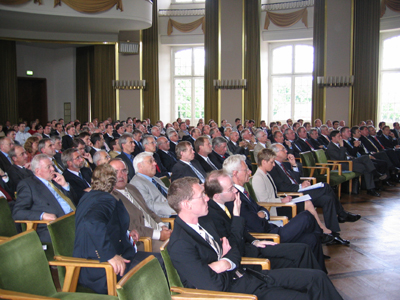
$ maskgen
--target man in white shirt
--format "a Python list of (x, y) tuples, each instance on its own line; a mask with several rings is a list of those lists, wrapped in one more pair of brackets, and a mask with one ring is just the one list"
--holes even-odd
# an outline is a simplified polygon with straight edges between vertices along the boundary
[(15, 140), (19, 142), (21, 146), (25, 146), (24, 145), (26, 141), (31, 135), (30, 133), (26, 132), (25, 131), (25, 127), (26, 127), (25, 123), (21, 122), (18, 125), (18, 131), (16, 134)]

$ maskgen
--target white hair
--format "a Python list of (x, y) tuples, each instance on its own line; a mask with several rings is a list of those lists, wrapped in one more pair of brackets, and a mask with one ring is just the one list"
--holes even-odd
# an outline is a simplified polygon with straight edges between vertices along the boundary
[(138, 164), (143, 162), (144, 158), (149, 156), (153, 157), (153, 153), (149, 152), (143, 152), (137, 155), (136, 155), (133, 161), (133, 165), (135, 170), (135, 173), (139, 173)]
[(236, 155), (232, 155), (230, 156), (224, 161), (223, 166), (223, 171), (224, 169), (231, 178), (233, 174), (233, 171), (237, 171), (241, 169), (241, 162), (245, 162), (246, 161), (246, 157), (245, 155), (237, 154)]
[(38, 154), (34, 156), (31, 162), (31, 169), (34, 174), (36, 170), (37, 168), (38, 170), (41, 161), (47, 159), (51, 161), (49, 157), (45, 154)]

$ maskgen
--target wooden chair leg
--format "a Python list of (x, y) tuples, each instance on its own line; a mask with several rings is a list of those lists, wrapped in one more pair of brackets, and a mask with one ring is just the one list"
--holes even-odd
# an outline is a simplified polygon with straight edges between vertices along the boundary
[(352, 179), (350, 179), (349, 182), (349, 195), (351, 195), (352, 191)]
[(341, 195), (341, 184), (339, 184), (338, 187), (338, 197), (340, 201)]

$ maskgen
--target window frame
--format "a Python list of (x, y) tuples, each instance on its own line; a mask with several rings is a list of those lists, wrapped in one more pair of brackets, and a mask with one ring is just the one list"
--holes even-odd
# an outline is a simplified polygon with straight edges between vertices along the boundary
[[(282, 42), (272, 42), (268, 43), (268, 106), (268, 120), (273, 121), (285, 121), (290, 118), (293, 119), (295, 114), (295, 81), (295, 77), (306, 76), (313, 76), (313, 72), (307, 73), (294, 73), (295, 63), (295, 59), (294, 50), (295, 46), (302, 45), (309, 46), (313, 46), (313, 39), (307, 39), (305, 40), (294, 40)], [(287, 118), (283, 120), (274, 119), (273, 112), (273, 77), (288, 77), (291, 76), (291, 114), (287, 116)], [(273, 74), (273, 51), (276, 49), (285, 46), (292, 46), (292, 69), (291, 73), (287, 73)], [(310, 121), (309, 119), (304, 121)]]
[[(177, 105), (175, 97), (175, 79), (191, 79), (191, 108), (192, 116), (190, 119), (192, 125), (196, 124), (200, 118), (196, 118), (196, 114), (195, 105), (196, 104), (195, 99), (196, 94), (195, 93), (196, 89), (195, 83), (196, 79), (203, 79), (204, 83), (204, 72), (202, 76), (197, 75), (193, 75), (195, 66), (194, 61), (194, 49), (199, 48), (203, 48), (204, 51), (204, 45), (187, 45), (183, 46), (175, 46), (171, 47), (171, 71), (170, 69), (171, 75), (171, 103), (172, 107), (171, 112), (171, 120), (174, 121), (178, 118), (177, 114), (176, 105)], [(192, 51), (192, 61), (191, 68), (192, 70), (191, 75), (175, 75), (175, 53), (184, 50), (189, 50), (190, 48)]]

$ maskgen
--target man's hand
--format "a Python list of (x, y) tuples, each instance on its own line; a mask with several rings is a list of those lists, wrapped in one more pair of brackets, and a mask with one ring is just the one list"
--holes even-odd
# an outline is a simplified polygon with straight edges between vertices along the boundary
[(226, 260), (222, 259), (223, 260), (216, 261), (208, 265), (213, 271), (217, 273), (221, 273), (226, 271), (230, 269), (231, 267), (230, 263)]
[(164, 230), (164, 229), (160, 231), (160, 239), (158, 240), (163, 241), (165, 241), (170, 238), (172, 232), (173, 231), (168, 229)]
[(291, 201), (292, 199), (292, 197), (290, 196), (286, 196), (285, 198), (281, 198), (281, 202), (283, 203), (287, 203)]
[(295, 158), (293, 154), (289, 154), (288, 153), (287, 158), (292, 167), (296, 165), (297, 168), (297, 164)]
[(54, 172), (55, 177), (53, 179), (54, 181), (63, 187), (68, 187), (69, 183), (67, 182), (66, 181), (63, 175), (59, 174), (58, 172)]
[(222, 257), (226, 255), (231, 249), (231, 247), (227, 238), (226, 237), (222, 237), (224, 238), (221, 238), (222, 244)]
[(84, 152), (86, 153), (82, 156), (91, 163), (93, 163), (93, 161), (92, 157), (90, 153), (88, 153)]
[(374, 156), (370, 155), (369, 154), (369, 158), (375, 160), (376, 158)]
[(285, 143), (290, 149), (292, 146), (290, 141), (286, 140)]
[(126, 259), (118, 255), (116, 255), (111, 259), (107, 261), (113, 266), (114, 272), (118, 275), (123, 276), (125, 271), (126, 265), (126, 263), (128, 263), (131, 261)]
[(253, 242), (253, 245), (260, 248), (264, 248), (268, 245), (272, 245), (271, 246), (278, 244), (277, 243), (269, 241), (263, 240), (264, 241), (257, 240)]
[(339, 134), (339, 143), (340, 147), (343, 147), (344, 145), (344, 143), (342, 138)]
[(301, 183), (301, 187), (303, 188), (307, 187), (311, 185), (310, 181), (305, 181)]
[(29, 162), (27, 163), (23, 166), (27, 169), (31, 170), (31, 163)]
[(246, 141), (242, 141), (240, 142), (239, 143), (239, 147), (247, 148), (248, 147), (248, 143)]
[(357, 141), (354, 141), (354, 145), (355, 147), (359, 147), (361, 143), (358, 139)]
[(48, 213), (44, 212), (42, 216), (42, 220), (49, 221), (57, 220), (55, 219), (57, 218), (55, 214)]
[(260, 218), (264, 219), (266, 217), (266, 213), (265, 212), (261, 210), (261, 212), (260, 210), (257, 214)]
[(139, 241), (140, 235), (137, 230), (133, 230), (135, 229), (131, 230), (129, 234), (132, 239), (136, 242)]
[(233, 209), (233, 215), (236, 216), (240, 216), (240, 212), (241, 204), (240, 196), (238, 191), (235, 192), (235, 197)]

